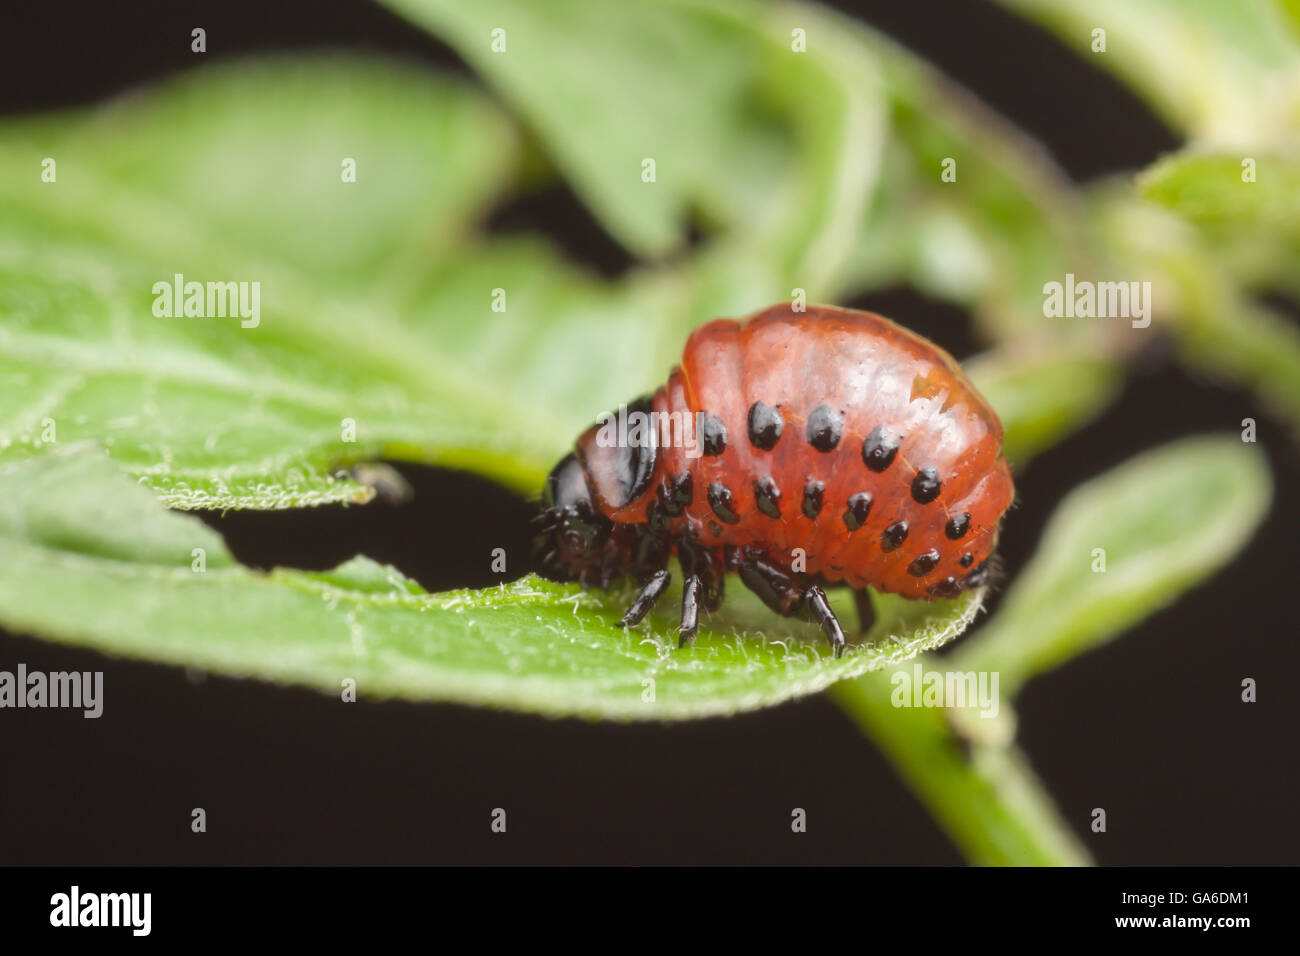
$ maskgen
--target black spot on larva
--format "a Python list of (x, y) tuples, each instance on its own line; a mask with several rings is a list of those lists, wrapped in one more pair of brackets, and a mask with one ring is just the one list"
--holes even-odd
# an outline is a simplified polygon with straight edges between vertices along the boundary
[(723, 532), (722, 526), (715, 521), (709, 520), (708, 525), (709, 531), (716, 537), (720, 537)]
[(887, 469), (894, 459), (899, 449), (900, 440), (888, 432), (883, 425), (877, 425), (864, 441), (862, 453), (865, 464), (871, 470), (875, 472), (882, 472)]
[(964, 513), (951, 517), (947, 523), (945, 529), (945, 533), (948, 538), (952, 540), (959, 540), (968, 532), (971, 515), (968, 513)]
[(649, 528), (654, 534), (663, 534), (669, 530), (671, 522), (660, 501), (656, 500), (650, 502), (646, 510)]
[(893, 551), (906, 540), (909, 529), (908, 523), (904, 521), (899, 521), (886, 528), (881, 534), (881, 547), (883, 552), (887, 553)]
[(803, 493), (802, 504), (803, 515), (814, 520), (819, 514), (823, 506), (824, 496), (824, 483), (810, 476), (806, 482)]
[(961, 556), (959, 563), (964, 568), (969, 568), (973, 562), (975, 556), (970, 551)]
[(911, 484), (911, 495), (918, 503), (925, 504), (934, 500), (938, 497), (941, 487), (941, 482), (937, 470), (932, 467), (926, 467), (918, 471)]
[(725, 449), (727, 441), (727, 429), (723, 422), (706, 411), (701, 411), (699, 424), (703, 454), (710, 456), (720, 455)]
[(657, 490), (657, 500), (663, 513), (673, 517), (679, 516), (685, 506), (689, 505), (693, 499), (693, 479), (690, 472), (683, 472), (669, 481), (661, 482)]
[(948, 598), (954, 598), (960, 595), (963, 589), (963, 585), (959, 579), (953, 576), (949, 576), (928, 588), (929, 593), (939, 597)]
[(934, 569), (940, 561), (940, 555), (937, 550), (931, 549), (916, 557), (907, 569), (909, 574), (916, 577), (923, 577)]
[(974, 570), (967, 574), (963, 580), (966, 587), (978, 587), (987, 583), (990, 575), (991, 569), (987, 560), (982, 563)]
[(680, 506), (688, 506), (693, 500), (693, 478), (691, 472), (683, 472), (672, 479), (672, 486), (671, 490), (674, 503)]
[(774, 479), (770, 476), (765, 476), (754, 480), (754, 492), (756, 504), (759, 511), (768, 516), (775, 519), (780, 519), (780, 505), (781, 493)]
[(870, 511), (872, 500), (871, 495), (865, 491), (852, 495), (848, 500), (848, 505), (843, 517), (843, 521), (850, 532), (862, 526), (865, 522)]
[(783, 418), (777, 410), (757, 400), (750, 408), (748, 415), (748, 427), (749, 439), (754, 446), (763, 450), (771, 450), (777, 442), (783, 430)]
[(830, 452), (837, 446), (842, 437), (843, 421), (839, 413), (824, 404), (820, 404), (810, 413), (807, 424), (807, 440), (814, 449), (823, 452)]
[(720, 482), (710, 483), (707, 494), (709, 503), (715, 515), (724, 522), (731, 524), (738, 523), (739, 517), (734, 508), (734, 501), (730, 490)]

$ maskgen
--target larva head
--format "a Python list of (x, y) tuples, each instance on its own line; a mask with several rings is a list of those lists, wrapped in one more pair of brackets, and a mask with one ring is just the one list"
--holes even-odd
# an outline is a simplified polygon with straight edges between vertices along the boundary
[(562, 459), (549, 475), (543, 495), (542, 533), (535, 539), (535, 552), (546, 575), (559, 580), (578, 580), (586, 584), (607, 587), (612, 578), (633, 566), (640, 567), (664, 545), (662, 541), (646, 542), (645, 506), (649, 497), (658, 458), (654, 435), (641, 427), (627, 428), (627, 419), (647, 416), (653, 407), (649, 396), (621, 408), (618, 416), (607, 414), (578, 438), (574, 452)]
[(540, 518), (541, 530), (534, 539), (534, 554), (546, 576), (560, 580), (578, 580), (590, 585), (599, 583), (606, 547), (612, 535), (612, 524), (596, 508), (583, 465), (575, 454), (570, 453), (557, 464), (548, 476), (543, 493), (543, 512)]

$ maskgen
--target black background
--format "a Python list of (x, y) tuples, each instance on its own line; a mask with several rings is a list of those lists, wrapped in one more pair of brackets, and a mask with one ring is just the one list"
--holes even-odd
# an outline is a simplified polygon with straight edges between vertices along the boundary
[[(755, 714), (668, 727), (585, 724), (445, 706), (340, 702), (308, 691), (192, 674), (0, 633), (0, 668), (104, 670), (107, 708), (99, 721), (68, 711), (0, 711), (0, 863), (123, 864), (712, 863), (947, 864), (962, 860), (881, 757), (828, 700), (816, 698)], [(1254, 417), (1274, 472), (1278, 498), (1255, 540), (1232, 566), (1123, 638), (1032, 683), (1019, 700), (1022, 742), (1067, 818), (1100, 862), (1112, 864), (1284, 864), (1300, 860), (1300, 830), (1295, 823), (1297, 709), (1291, 698), (1298, 663), (1293, 612), (1298, 458), (1284, 426), (1250, 395), (1190, 377), (1157, 348), (1142, 359), (1120, 401), (1104, 417), (1037, 459), (1017, 480), (1021, 505), (1005, 526), (1003, 550), (1012, 574), (1025, 562), (1048, 515), (1070, 487), (1146, 448), (1184, 434), (1239, 430), (1241, 418)], [(458, 57), (414, 27), (362, 0), (297, 6), (256, 2), (136, 3), (24, 5), (9, 9), (0, 39), (0, 113), (28, 112), (91, 103), (196, 65), (189, 48), (191, 27), (207, 29), (208, 60), (293, 48), (366, 48), (464, 72)], [(833, 3), (892, 33), (1040, 138), (1071, 175), (1081, 180), (1144, 165), (1178, 141), (1122, 88), (1046, 35), (985, 3)], [(417, 493), (409, 505), (211, 517), (242, 561), (325, 568), (359, 551), (395, 564), (431, 588), (492, 583), (485, 562), (466, 562), (488, 542), (524, 554), (531, 505), (477, 478), (404, 467)], [(492, 229), (545, 232), (584, 263), (614, 275), (630, 262), (561, 186), (494, 212)], [(849, 303), (893, 315), (963, 357), (977, 348), (962, 313), (898, 290)], [(1086, 827), (1092, 807), (1106, 808), (1110, 832), (1094, 835)], [(1240, 680), (1259, 680), (1259, 703), (1240, 703)], [(493, 807), (508, 809), (509, 833), (489, 832)], [(808, 810), (808, 833), (789, 832), (792, 807)], [(190, 833), (192, 807), (207, 809), (208, 833)]]

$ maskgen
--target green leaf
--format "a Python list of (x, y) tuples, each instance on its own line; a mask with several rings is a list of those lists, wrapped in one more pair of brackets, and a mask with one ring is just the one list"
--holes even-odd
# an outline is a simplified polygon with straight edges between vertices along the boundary
[[(1243, 145), (1265, 143), (1291, 138), (1300, 125), (1295, 96), (1300, 50), (1292, 25), (1274, 0), (1094, 0), (1086, 5), (1067, 0), (1000, 0), (1004, 5), (1049, 29), (1082, 58), (1126, 82), (1170, 124), (1190, 138)], [(1094, 52), (1093, 30), (1105, 29), (1106, 51)]]
[(1284, 16), (1293, 36), (1300, 42), (1300, 0), (1277, 0), (1279, 10)]
[(955, 671), (999, 671), (1002, 690), (1010, 695), (1025, 681), (1120, 634), (1228, 564), (1252, 536), (1271, 500), (1271, 483), (1264, 457), (1237, 437), (1200, 437), (1179, 441), (1143, 454), (1080, 487), (1065, 499), (1048, 524), (1034, 557), (1017, 578), (1000, 610), (952, 660)]
[[(1289, 316), (1228, 289), (1207, 290), (1208, 294), (1189, 310), (1189, 318), (1179, 334), (1183, 360), (1218, 378), (1237, 382), (1255, 391), (1267, 406), (1290, 422), (1293, 440), (1300, 441), (1300, 331)], [(1188, 288), (1204, 287), (1210, 273), (1207, 269), (1199, 281), (1189, 279)]]
[[(493, 316), (486, 293), (473, 311), (465, 300), (439, 299), (448, 309), (427, 326), (406, 325), (384, 311), (319, 303), (301, 288), (282, 298), (283, 285), (265, 285), (260, 325), (245, 330), (237, 319), (157, 318), (152, 314), (149, 277), (134, 280), (130, 269), (106, 271), (74, 251), (46, 245), (29, 251), (13, 243), (0, 251), (0, 460), (41, 453), (53, 442), (102, 441), (114, 457), (177, 508), (275, 508), (368, 498), (368, 488), (330, 476), (337, 466), (381, 456), (471, 467), (530, 493), (586, 417), (564, 420), (546, 405), (511, 393), (531, 376), (510, 375), (510, 349), (462, 353), (476, 344), (472, 335), (439, 334), (478, 312), (480, 334), (518, 321), (520, 342), (557, 330), (549, 295), (575, 295), (584, 283), (538, 247), (470, 251), (446, 263), (447, 270), (483, 271), (490, 260), (494, 276), (518, 293), (508, 316)], [(607, 344), (615, 326), (587, 345)], [(598, 309), (603, 297), (592, 295), (588, 307)]]
[(1207, 154), (1188, 152), (1165, 157), (1139, 176), (1137, 183), (1139, 194), (1171, 209), (1200, 225), (1215, 227), (1228, 225), (1237, 230), (1263, 230), (1273, 235), (1289, 233), (1300, 237), (1300, 162), (1292, 158), (1268, 155), (1253, 156), (1255, 181), (1243, 181), (1243, 157), (1239, 155)]
[[(367, 61), (293, 59), (209, 68), (96, 113), (14, 122), (0, 129), (0, 461), (40, 454), (59, 443), (94, 440), (171, 505), (180, 508), (276, 508), (367, 499), (371, 490), (334, 472), (352, 462), (382, 456), (472, 468), (529, 494), (579, 429), (605, 406), (662, 377), (680, 338), (653, 339), (671, 287), (609, 288), (573, 269), (540, 243), (526, 240), (466, 241), (463, 235), (489, 198), (508, 183), (515, 145), (510, 127), (486, 102), (457, 83)], [(155, 316), (155, 283), (171, 284), (177, 272), (192, 281), (259, 282), (258, 320)], [(344, 158), (357, 159), (357, 183), (341, 181)], [(57, 161), (55, 182), (41, 181), (42, 156)], [(504, 290), (505, 312), (493, 310), (496, 288)]]
[[(151, 272), (165, 264), (203, 280), (222, 270), (269, 285), (281, 276), (327, 280), (334, 294), (344, 289), (365, 297), (388, 292), (423, 262), (456, 245), (513, 178), (519, 147), (508, 120), (479, 93), (462, 83), (390, 62), (343, 56), (286, 57), (221, 64), (187, 72), (153, 89), (83, 112), (8, 121), (0, 130), (0, 208), (9, 230), (27, 240), (113, 249), (127, 265), (143, 259)], [(42, 161), (55, 161), (56, 181), (42, 181)], [(355, 182), (345, 182), (346, 160), (355, 162)]]
[[(1289, 278), (1297, 291), (1297, 252), (1261, 230), (1232, 222), (1233, 239), (1249, 237), (1249, 245), (1234, 249), (1233, 242), (1222, 243), (1161, 205), (1133, 198), (1129, 192), (1108, 188), (1095, 191), (1093, 212), (1108, 240), (1135, 264), (1135, 274), (1151, 277), (1157, 309), (1154, 321), (1174, 332), (1182, 361), (1216, 378), (1233, 382), (1255, 391), (1266, 405), (1291, 423), (1294, 437), (1300, 440), (1300, 329), (1281, 311), (1257, 299), (1244, 284), (1248, 279), (1257, 284), (1273, 270)], [(1262, 275), (1239, 277), (1241, 263), (1248, 258)], [(1227, 230), (1220, 230), (1219, 240), (1226, 238)]]
[[(692, 217), (711, 229), (741, 236), (816, 297), (826, 297), (875, 179), (883, 137), (884, 114), (878, 78), (871, 62), (844, 49), (837, 22), (816, 7), (782, 8), (771, 4), (689, 0), (601, 7), (575, 0), (491, 0), (470, 4), (447, 0), (386, 0), (387, 5), (449, 42), (520, 112), (560, 171), (612, 234), (640, 256), (659, 257), (684, 243)], [(792, 49), (795, 26), (806, 32), (808, 53)], [(654, 182), (643, 181), (643, 162), (654, 160)]]
[[(1104, 252), (1081, 225), (1081, 197), (1042, 147), (926, 64), (861, 28), (853, 29), (865, 55), (880, 59), (893, 105), (890, 142), (879, 192), (858, 236), (853, 276), (855, 289), (868, 289), (904, 280), (930, 295), (971, 308), (984, 331), (992, 338), (1022, 341), (1029, 336), (1044, 337), (1042, 309), (1044, 282), (1062, 279), (1066, 272), (1087, 273), (1105, 265)], [(1085, 338), (1089, 330), (1066, 326), (1048, 330), (1051, 339)], [(947, 168), (956, 181), (941, 179)]]
[(1180, 246), (1166, 245), (1152, 258), (1169, 278), (1181, 306), (1179, 321), (1175, 326), (1180, 360), (1217, 379), (1235, 382), (1254, 391), (1265, 405), (1290, 423), (1293, 439), (1300, 442), (1300, 330), (1286, 314), (1261, 302), (1233, 283), (1216, 257), (1195, 243)]
[(995, 410), (1004, 426), (1003, 453), (1012, 464), (1019, 466), (1088, 422), (1108, 405), (1118, 392), (1122, 375), (1113, 359), (1075, 349), (1021, 350), (1008, 346), (976, 357), (963, 365), (966, 372)]
[[(630, 592), (607, 595), (530, 577), (495, 588), (430, 594), (395, 570), (359, 557), (327, 573), (252, 571), (233, 562), (217, 534), (189, 516), (167, 511), (99, 453), (68, 448), (26, 461), (0, 466), (0, 626), (113, 653), (271, 681), (296, 683), (339, 694), (345, 679), (355, 680), (359, 697), (451, 701), (550, 714), (626, 720), (671, 720), (739, 712), (818, 692), (834, 682), (906, 660), (957, 637), (979, 610), (981, 594), (933, 604), (881, 598), (871, 640), (835, 659), (814, 625), (776, 618), (753, 597), (733, 593), (690, 648), (678, 650), (671, 604), (635, 630), (616, 626)], [(851, 602), (839, 600), (836, 607), (851, 622)], [(196, 571), (197, 548), (205, 551), (206, 570)]]
[[(893, 706), (893, 674), (884, 670), (836, 686), (831, 693), (852, 719), (870, 736), (972, 864), (988, 866), (1079, 866), (1089, 864), (1090, 856), (1061, 816), (1020, 750), (1011, 746), (987, 746), (960, 738), (949, 722), (949, 712), (939, 708)], [(926, 669), (947, 670), (941, 661)]]
[[(452, 44), (514, 105), (537, 133), (551, 158), (611, 231), (636, 252), (658, 256), (684, 241), (692, 209), (742, 261), (762, 263), (766, 275), (748, 281), (763, 294), (743, 301), (739, 315), (803, 287), (814, 300), (833, 301), (881, 284), (909, 280), (926, 291), (970, 305), (994, 334), (1020, 336), (1041, 326), (1042, 283), (1071, 271), (1086, 271), (1101, 257), (1080, 231), (1078, 200), (1067, 179), (1041, 148), (906, 51), (858, 23), (809, 4), (729, 3), (689, 0), (619, 9), (617, 16), (593, 14), (589, 4), (558, 0), (541, 4), (504, 0), (468, 5), (445, 0), (389, 0), (389, 5)], [(659, 175), (652, 185), (634, 176), (645, 157), (655, 158)], [(941, 162), (958, 159), (958, 182), (940, 182)], [(807, 53), (791, 51), (795, 25), (807, 35)], [(888, 176), (878, 177), (882, 149), (887, 150)], [(745, 288), (740, 267), (733, 288)]]

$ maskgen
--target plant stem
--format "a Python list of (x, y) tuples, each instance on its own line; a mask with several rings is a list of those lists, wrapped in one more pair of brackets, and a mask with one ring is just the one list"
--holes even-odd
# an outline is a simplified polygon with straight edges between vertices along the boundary
[(830, 692), (836, 701), (889, 758), (905, 782), (925, 802), (934, 817), (970, 862), (979, 865), (1088, 866), (1092, 859), (1060, 815), (1022, 753), (1013, 743), (975, 743), (966, 748), (941, 708), (892, 706), (890, 672), (878, 672), (836, 685)]

